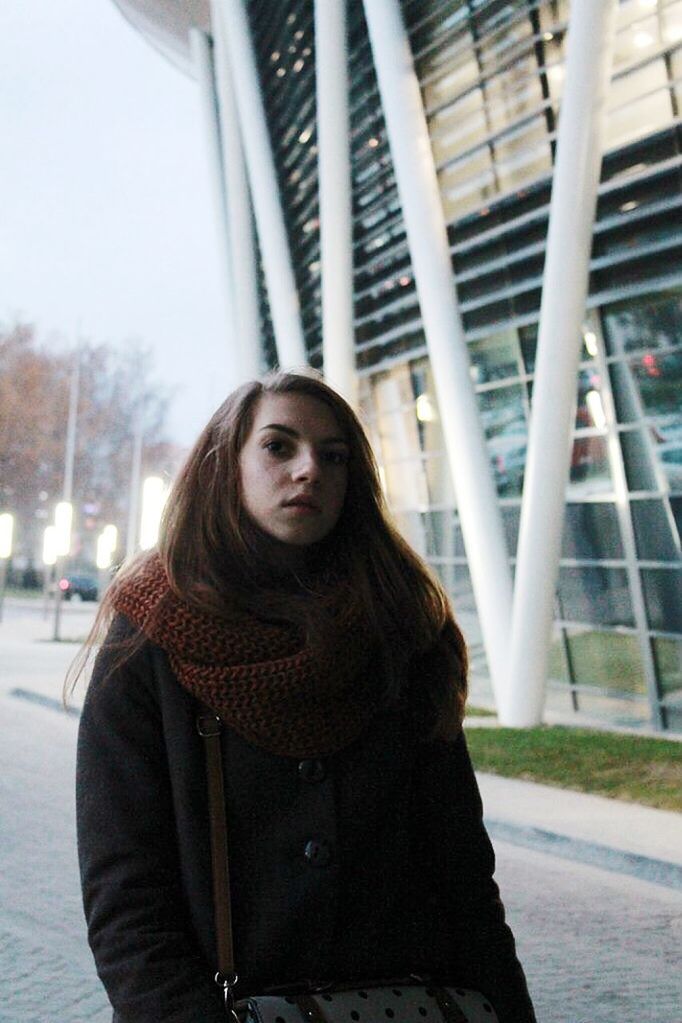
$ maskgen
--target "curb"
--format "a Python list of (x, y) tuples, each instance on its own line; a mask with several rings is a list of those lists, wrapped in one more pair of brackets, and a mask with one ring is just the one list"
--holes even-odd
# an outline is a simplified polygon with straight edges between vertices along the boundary
[(682, 866), (642, 855), (621, 850), (531, 826), (520, 825), (493, 819), (485, 819), (485, 824), (491, 838), (594, 866), (613, 872), (624, 874), (682, 892)]

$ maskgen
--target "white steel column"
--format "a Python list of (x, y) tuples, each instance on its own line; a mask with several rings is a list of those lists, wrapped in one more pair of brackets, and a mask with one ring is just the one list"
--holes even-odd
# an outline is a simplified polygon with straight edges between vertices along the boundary
[(490, 673), (497, 705), (501, 702), (506, 673), (512, 594), (508, 556), (492, 473), (470, 372), (470, 364), (453, 281), (452, 267), (438, 183), (419, 84), (397, 0), (363, 0), (415, 278), (449, 462)]
[(353, 323), (353, 268), (352, 245), (351, 172), (349, 141), (346, 3), (341, 1), (315, 0), (315, 47), (317, 102), (317, 123), (323, 359), (325, 378), (355, 406), (357, 402)]
[(228, 340), (228, 354), (230, 361), (227, 389), (231, 390), (241, 382), (239, 369), (235, 371), (235, 318), (234, 297), (227, 217), (227, 211), (221, 151), (220, 128), (215, 85), (214, 63), (210, 38), (198, 29), (191, 29), (190, 34), (190, 48), (200, 90), (201, 102), (211, 181), (219, 247), (222, 264), (223, 296), (226, 313)]
[(542, 717), (562, 531), (574, 417), (578, 369), (587, 294), (590, 251), (601, 160), (601, 142), (605, 103), (610, 75), (615, 13), (613, 0), (572, 0), (568, 35), (565, 84), (560, 113), (556, 162), (552, 191), (529, 438), (518, 547), (510, 660), (510, 674), (501, 709), (501, 722), (514, 727), (528, 727), (540, 723)]
[(215, 13), (220, 19), (220, 28), (229, 56), (239, 121), (263, 262), (279, 363), (282, 368), (304, 365), (307, 360), (300, 316), (299, 303), (280, 199), (279, 188), (260, 88), (255, 55), (243, 0), (214, 0)]
[(226, 201), (227, 225), (232, 273), (235, 332), (234, 346), (239, 352), (240, 383), (258, 376), (262, 371), (260, 319), (258, 297), (256, 250), (253, 234), (252, 212), (243, 151), (240, 136), (229, 56), (221, 28), (220, 19), (213, 3), (212, 8), (214, 34), (215, 74), (222, 149), (222, 163)]

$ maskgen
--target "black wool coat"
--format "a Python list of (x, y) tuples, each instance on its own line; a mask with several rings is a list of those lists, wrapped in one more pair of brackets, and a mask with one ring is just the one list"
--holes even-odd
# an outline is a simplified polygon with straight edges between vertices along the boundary
[[(408, 706), (382, 710), (360, 738), (337, 754), (304, 760), (270, 754), (225, 728), (224, 751), (235, 953), (242, 994), (296, 981), (388, 978), (420, 973), (485, 992), (504, 1023), (534, 1023), (535, 1017), (493, 876), (495, 858), (482, 822), (481, 802), (463, 736), (452, 742), (425, 741), (416, 733)], [(85, 913), (97, 969), (114, 1009), (114, 1023), (225, 1023), (220, 992), (211, 979), (216, 965), (204, 753), (196, 725), (197, 703), (175, 678), (163, 650), (148, 641), (123, 667), (110, 671), (112, 656), (106, 643), (97, 660), (80, 722), (77, 775), (78, 842)], [(119, 636), (132, 628), (121, 618), (112, 627)]]

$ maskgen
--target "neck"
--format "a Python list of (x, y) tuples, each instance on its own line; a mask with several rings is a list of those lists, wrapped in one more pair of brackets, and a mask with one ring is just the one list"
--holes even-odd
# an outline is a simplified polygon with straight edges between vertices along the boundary
[(264, 575), (269, 576), (275, 584), (293, 585), (297, 588), (305, 585), (319, 568), (324, 558), (324, 543), (302, 546), (285, 543), (265, 532), (250, 519), (245, 516), (242, 525), (242, 533), (251, 552), (255, 557)]

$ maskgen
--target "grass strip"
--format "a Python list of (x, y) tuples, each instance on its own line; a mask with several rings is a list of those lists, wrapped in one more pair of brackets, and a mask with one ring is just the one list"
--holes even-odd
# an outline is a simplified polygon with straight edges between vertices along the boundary
[(543, 726), (527, 730), (503, 728), (472, 728), (467, 730), (467, 740), (474, 765), (478, 770), (643, 804), (667, 810), (682, 812), (682, 745), (673, 741), (561, 726)]
[(467, 703), (466, 712), (467, 717), (495, 717), (497, 712), (480, 707), (472, 706)]

